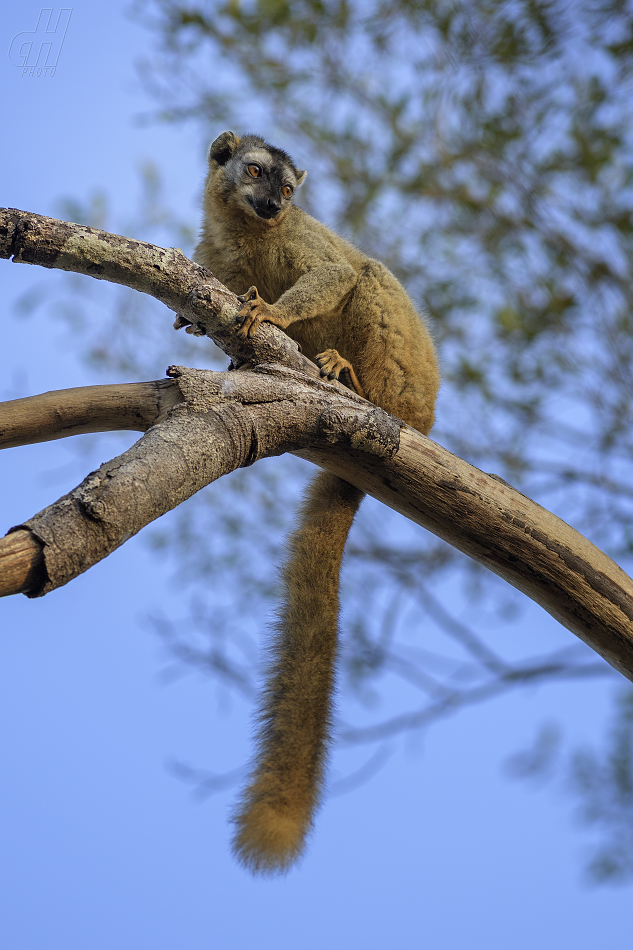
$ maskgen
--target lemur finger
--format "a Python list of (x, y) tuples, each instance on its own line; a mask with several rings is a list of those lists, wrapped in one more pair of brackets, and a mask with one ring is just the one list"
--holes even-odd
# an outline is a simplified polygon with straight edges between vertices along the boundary
[(261, 316), (256, 313), (252, 313), (246, 318), (237, 331), (237, 335), (243, 338), (251, 337), (257, 330), (263, 321)]

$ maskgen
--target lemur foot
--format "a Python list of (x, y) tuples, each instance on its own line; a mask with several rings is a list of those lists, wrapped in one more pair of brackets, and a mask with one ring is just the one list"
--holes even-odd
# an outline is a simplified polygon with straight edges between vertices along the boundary
[(320, 375), (325, 378), (338, 380), (345, 386), (364, 398), (365, 396), (363, 389), (355, 373), (351, 363), (342, 357), (340, 355), (336, 349), (329, 349), (316, 356), (315, 360), (320, 369)]

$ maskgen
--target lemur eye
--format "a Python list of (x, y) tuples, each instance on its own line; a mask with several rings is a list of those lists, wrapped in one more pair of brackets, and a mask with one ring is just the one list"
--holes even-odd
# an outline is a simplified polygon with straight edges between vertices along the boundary
[(284, 185), (282, 189), (282, 194), (284, 197), (288, 199), (288, 198), (292, 197), (293, 191), (292, 187), (288, 185)]
[(261, 175), (261, 168), (256, 164), (250, 164), (247, 166), (247, 170), (250, 176), (254, 178), (259, 178)]

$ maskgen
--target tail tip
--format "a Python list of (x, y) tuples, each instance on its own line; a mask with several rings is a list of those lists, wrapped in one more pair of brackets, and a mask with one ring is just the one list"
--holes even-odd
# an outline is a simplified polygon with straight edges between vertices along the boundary
[(237, 814), (233, 819), (237, 827), (232, 843), (232, 849), (239, 862), (253, 873), (263, 875), (285, 874), (300, 857), (304, 849), (308, 829), (306, 821), (297, 816), (281, 812), (264, 803), (259, 803), (252, 806), (245, 812)]

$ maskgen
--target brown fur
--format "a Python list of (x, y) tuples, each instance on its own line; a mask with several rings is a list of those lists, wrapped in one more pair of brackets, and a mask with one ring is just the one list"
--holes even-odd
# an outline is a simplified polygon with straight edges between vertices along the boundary
[(271, 648), (267, 684), (261, 708), (257, 766), (236, 817), (237, 831), (235, 846), (242, 859), (255, 870), (283, 869), (299, 855), (319, 799), (324, 769), (324, 752), (329, 738), (337, 638), (339, 569), (347, 534), (364, 493), (336, 477), (323, 472), (313, 480), (301, 512), (300, 527), (290, 539), (286, 569), (283, 575), (282, 604)]
[[(252, 334), (263, 320), (283, 328), (321, 368), (322, 375), (338, 379), (426, 435), (433, 423), (439, 376), (432, 339), (403, 287), (383, 264), (371, 259), (285, 198), (282, 189), (295, 190), (305, 177), (286, 154), (253, 135), (240, 139), (226, 131), (210, 146), (202, 235), (193, 257), (236, 293), (245, 295), (239, 333)], [(235, 817), (237, 830), (233, 845), (240, 859), (255, 871), (284, 871), (301, 853), (320, 795), (328, 747), (337, 645), (339, 571), (347, 536), (363, 493), (336, 477), (321, 472), (311, 484), (283, 573), (284, 593), (261, 712), (257, 762)], [(259, 171), (255, 179), (247, 169), (253, 162)]]

